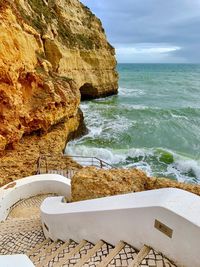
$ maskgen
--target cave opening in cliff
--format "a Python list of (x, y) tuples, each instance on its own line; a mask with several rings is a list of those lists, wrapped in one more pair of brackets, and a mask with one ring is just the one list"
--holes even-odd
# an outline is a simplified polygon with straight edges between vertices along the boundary
[(96, 97), (97, 97), (98, 93), (97, 88), (96, 88), (90, 83), (85, 83), (84, 85), (80, 87), (81, 99), (82, 100), (92, 99)]

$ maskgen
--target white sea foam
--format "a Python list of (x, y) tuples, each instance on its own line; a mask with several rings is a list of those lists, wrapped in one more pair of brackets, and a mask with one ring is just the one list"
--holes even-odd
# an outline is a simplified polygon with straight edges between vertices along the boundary
[(98, 137), (102, 136), (106, 137), (107, 135), (109, 138), (109, 135), (112, 131), (112, 135), (117, 135), (126, 132), (133, 124), (134, 126), (135, 121), (129, 119), (124, 116), (114, 115), (113, 113), (111, 117), (105, 117), (98, 116), (98, 112), (90, 112), (92, 113), (87, 112), (87, 116), (85, 116), (85, 119), (87, 127), (89, 131), (87, 135), (80, 139), (83, 140), (89, 138), (95, 139), (94, 138), (98, 139)]
[(105, 161), (109, 163), (110, 164), (117, 164), (126, 160), (126, 155), (121, 154), (113, 153), (113, 151), (108, 149), (102, 148), (89, 147), (87, 146), (81, 145), (71, 146), (69, 145), (66, 150), (67, 155), (68, 154), (82, 156), (92, 157), (96, 157)]
[(133, 158), (138, 158), (140, 157), (144, 159), (146, 157), (153, 156), (154, 154), (154, 150), (152, 149), (140, 149), (136, 148), (126, 149), (118, 149), (104, 148), (90, 147), (83, 145), (79, 145), (75, 143), (77, 141), (72, 141), (74, 142), (70, 142), (66, 149), (66, 153), (75, 155), (86, 156), (98, 157), (99, 158), (106, 161), (111, 164), (116, 164), (125, 162), (128, 157)]
[(133, 119), (132, 121), (127, 118), (123, 116), (115, 115), (114, 118), (109, 118), (111, 119), (104, 120), (104, 131), (111, 129), (118, 133), (126, 132), (129, 128), (130, 127), (134, 124), (134, 123)]
[[(132, 111), (133, 109), (136, 110), (146, 110), (150, 108), (150, 107), (144, 105), (138, 104), (137, 105), (131, 104), (122, 104), (121, 103), (120, 108), (123, 108), (127, 110)], [(151, 109), (156, 109), (156, 110), (160, 108), (154, 107), (152, 108), (151, 106)]]
[(183, 182), (188, 180), (190, 179), (187, 174), (190, 173), (195, 175), (196, 179), (200, 182), (200, 163), (194, 160), (188, 159), (177, 159), (179, 160), (175, 160), (175, 162), (169, 167), (173, 168), (174, 171), (176, 171), (178, 181), (183, 181)]
[(82, 102), (80, 106), (82, 111), (85, 111), (89, 109), (89, 104), (86, 102)]
[(134, 97), (135, 96), (140, 96), (145, 95), (145, 92), (144, 91), (140, 89), (126, 88), (120, 87), (119, 90), (119, 96), (126, 96), (126, 97), (130, 96)]
[(79, 145), (73, 146), (73, 144), (71, 145), (68, 146), (65, 152), (70, 155), (76, 155), (90, 157), (96, 157), (103, 160), (112, 165), (116, 165), (120, 164), (120, 167), (129, 168), (137, 168), (142, 170), (147, 173), (147, 175), (151, 176), (152, 174), (151, 166), (146, 162), (142, 160), (138, 162), (134, 162), (127, 165), (127, 164), (123, 166), (123, 164), (126, 161), (127, 157), (143, 157), (143, 158), (148, 155), (152, 155), (154, 153), (150, 150), (148, 151), (144, 149), (136, 149), (124, 150), (126, 149), (115, 150), (103, 148), (87, 147), (89, 146)]
[(180, 115), (176, 115), (172, 113), (171, 112), (171, 116), (174, 118), (182, 119), (189, 120), (186, 116)]
[[(159, 162), (157, 151), (157, 149), (140, 149), (136, 148), (126, 149), (118, 149), (90, 147), (83, 145), (78, 145), (73, 142), (71, 142), (68, 146), (66, 150), (67, 154), (75, 155), (92, 157), (96, 157), (101, 159), (113, 165), (122, 167), (127, 168), (137, 168), (142, 170), (146, 172), (150, 176), (154, 175), (150, 161), (147, 162), (149, 157), (155, 157)], [(169, 176), (173, 175), (178, 181), (183, 182), (189, 182), (200, 181), (200, 163), (194, 160), (188, 159), (171, 151), (164, 149), (173, 155), (174, 162), (166, 166), (166, 170), (160, 173), (160, 175)], [(130, 159), (138, 158), (138, 161), (135, 162)], [(193, 178), (189, 173), (195, 174)]]
[(146, 162), (142, 161), (138, 162), (137, 162), (126, 165), (125, 169), (126, 168), (136, 168), (141, 170), (145, 172), (148, 176), (152, 176), (153, 174), (151, 166)]

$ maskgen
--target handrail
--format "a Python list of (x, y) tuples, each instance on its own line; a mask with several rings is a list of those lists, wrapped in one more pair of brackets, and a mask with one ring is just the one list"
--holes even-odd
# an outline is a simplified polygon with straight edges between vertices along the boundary
[[(116, 168), (103, 160), (96, 157), (83, 156), (75, 155), (59, 154), (56, 155), (62, 158), (69, 158), (73, 159), (74, 158), (76, 162), (83, 166), (93, 166), (97, 168), (103, 169), (107, 169)], [(45, 161), (44, 165), (45, 164), (44, 168), (46, 173), (48, 173), (51, 171), (56, 171), (56, 169), (58, 173), (60, 173), (64, 170), (60, 170), (59, 168), (52, 168), (54, 169), (52, 170), (48, 168), (48, 157), (50, 157), (57, 156), (54, 154), (55, 155), (47, 154), (41, 154), (38, 159), (37, 164), (37, 174), (39, 174), (44, 173), (44, 169), (42, 172), (42, 167), (41, 160), (43, 160)], [(67, 174), (69, 170), (73, 171), (70, 173), (72, 174), (76, 172), (75, 170), (71, 169), (67, 169), (66, 172)], [(71, 175), (70, 174), (70, 178), (68, 175), (67, 177), (71, 179)]]
[(63, 154), (64, 157), (77, 158), (93, 159), (95, 159), (99, 161), (101, 163), (105, 164), (106, 166), (110, 166), (112, 168), (116, 168), (114, 166), (107, 162), (103, 160), (96, 157), (83, 156), (75, 155), (71, 155)]

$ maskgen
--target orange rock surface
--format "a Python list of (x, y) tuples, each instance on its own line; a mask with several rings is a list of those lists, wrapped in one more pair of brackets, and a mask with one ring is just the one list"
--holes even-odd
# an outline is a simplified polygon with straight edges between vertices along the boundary
[[(81, 98), (92, 98), (117, 93), (118, 79), (115, 69), (116, 63), (112, 46), (108, 43), (100, 20), (93, 15), (90, 10), (77, 0), (54, 0), (50, 1), (40, 0), (7, 0), (0, 2), (0, 154), (5, 157), (1, 159), (0, 166), (5, 163), (5, 158), (15, 154), (24, 149), (28, 155), (35, 149), (40, 153), (42, 148), (33, 142), (44, 142), (47, 147), (57, 145), (59, 153), (63, 150), (66, 139), (55, 142), (50, 138), (45, 142), (45, 134), (50, 133), (55, 126), (61, 125), (58, 136), (68, 137), (72, 128), (73, 132), (80, 129), (78, 111)], [(30, 140), (30, 147), (21, 145), (25, 140)], [(69, 126), (71, 121), (76, 127), (62, 127), (63, 123)], [(0, 177), (10, 175), (5, 169)], [(22, 171), (21, 175), (26, 175)]]
[(116, 62), (114, 56), (114, 49), (108, 44), (100, 21), (85, 7), (77, 0), (66, 1), (62, 0), (47, 1), (39, 0), (23, 0), (19, 1), (0, 1), (0, 127), (0, 149), (4, 150), (7, 144), (20, 140), (25, 133), (28, 134), (37, 130), (48, 131), (51, 126), (56, 124), (61, 120), (75, 117), (80, 103), (80, 90), (85, 96), (89, 91), (89, 95), (94, 96), (106, 95), (117, 91), (117, 76), (115, 70)]
[(112, 169), (108, 170), (98, 169), (94, 167), (86, 167), (77, 172), (72, 179), (72, 201), (79, 201), (89, 199), (93, 199), (102, 197), (115, 195), (128, 193), (132, 192), (136, 192), (169, 187), (182, 189), (191, 192), (195, 194), (200, 195), (200, 185), (196, 185), (186, 184), (174, 181), (169, 179), (163, 178), (159, 178), (149, 177), (142, 171), (135, 169)]

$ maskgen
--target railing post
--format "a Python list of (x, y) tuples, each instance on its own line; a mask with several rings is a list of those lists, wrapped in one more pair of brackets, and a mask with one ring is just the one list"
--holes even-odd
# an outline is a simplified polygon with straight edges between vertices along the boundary
[(103, 163), (101, 159), (100, 158), (100, 162), (101, 170), (103, 167)]
[(48, 168), (47, 161), (47, 157), (45, 156), (46, 169), (46, 173), (48, 173)]
[(38, 158), (36, 165), (37, 163), (37, 174), (40, 174), (40, 154)]

